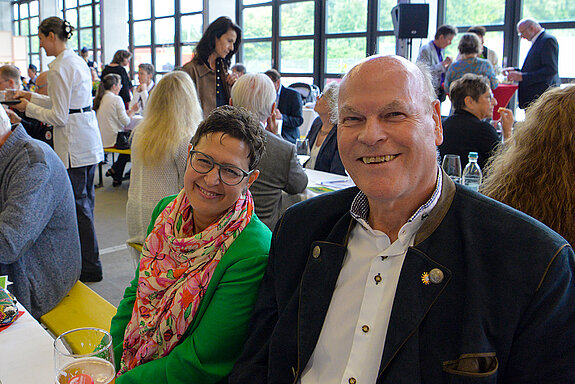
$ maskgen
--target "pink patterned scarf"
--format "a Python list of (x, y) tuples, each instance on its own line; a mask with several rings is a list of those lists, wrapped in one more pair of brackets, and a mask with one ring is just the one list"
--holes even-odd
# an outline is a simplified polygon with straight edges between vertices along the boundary
[(167, 355), (177, 344), (191, 323), (193, 319), (219, 260), (250, 221), (253, 211), (253, 201), (249, 191), (244, 195), (217, 221), (200, 233), (187, 237), (194, 230), (193, 211), (183, 189), (157, 218), (153, 230), (146, 239), (140, 261), (137, 295), (131, 319), (126, 328), (123, 345), (123, 352), (118, 376), (144, 363)]

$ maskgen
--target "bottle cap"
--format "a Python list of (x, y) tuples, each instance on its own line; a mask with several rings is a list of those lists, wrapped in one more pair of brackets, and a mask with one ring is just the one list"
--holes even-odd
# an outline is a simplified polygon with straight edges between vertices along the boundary
[(469, 152), (468, 158), (471, 159), (477, 159), (478, 157), (478, 153), (476, 152)]

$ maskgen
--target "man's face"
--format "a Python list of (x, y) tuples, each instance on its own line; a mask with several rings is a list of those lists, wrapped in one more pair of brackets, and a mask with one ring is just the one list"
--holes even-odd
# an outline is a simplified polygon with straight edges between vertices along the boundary
[(517, 26), (517, 31), (519, 36), (529, 41), (531, 41), (536, 34), (533, 27), (525, 23), (522, 23)]
[(450, 34), (448, 35), (440, 35), (438, 41), (437, 39), (436, 44), (440, 49), (444, 49), (451, 44), (453, 39), (455, 35), (454, 34)]
[(140, 84), (149, 84), (152, 78), (152, 74), (149, 74), (148, 72), (141, 68), (139, 68), (138, 73), (138, 77)]
[(339, 96), (339, 110), (338, 139), (339, 151), (343, 164), (356, 184), (367, 196), (371, 204), (375, 202), (390, 204), (400, 203), (413, 205), (420, 202), (422, 195), (429, 196), (435, 185), (437, 168), (436, 155), (436, 146), (442, 143), (442, 131), (438, 101), (430, 102), (426, 95), (425, 85), (417, 68), (412, 64), (394, 57), (384, 57), (371, 60), (355, 68), (342, 83)]
[(12, 89), (16, 89), (15, 85), (16, 85), (15, 81), (13, 79), (7, 78), (4, 77), (0, 75), (0, 90)]

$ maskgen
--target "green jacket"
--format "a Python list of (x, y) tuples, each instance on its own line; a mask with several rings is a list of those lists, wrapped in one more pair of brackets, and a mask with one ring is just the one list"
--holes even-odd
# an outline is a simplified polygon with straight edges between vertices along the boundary
[[(191, 383), (206, 384), (219, 382), (229, 374), (244, 345), (253, 308), (267, 263), (271, 239), (271, 232), (254, 214), (248, 224), (221, 259), (216, 268), (194, 318), (179, 344), (166, 356), (138, 366), (116, 379), (116, 384), (137, 383)], [(138, 273), (126, 291), (111, 324), (116, 367), (118, 369), (122, 354), (125, 329), (131, 317), (136, 297)], [(170, 196), (161, 200), (153, 211), (151, 223), (148, 229), (149, 234), (158, 215), (176, 196)]]

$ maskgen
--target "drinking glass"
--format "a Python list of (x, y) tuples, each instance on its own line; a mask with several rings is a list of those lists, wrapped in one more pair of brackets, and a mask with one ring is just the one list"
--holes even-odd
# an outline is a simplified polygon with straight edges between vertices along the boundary
[(296, 140), (296, 152), (298, 160), (302, 166), (309, 160), (310, 156), (309, 140), (306, 138), (301, 138)]
[(56, 339), (54, 343), (54, 358), (56, 381), (57, 384), (69, 384), (84, 383), (105, 384), (114, 383), (115, 379), (115, 371), (114, 358), (111, 335), (107, 331), (97, 328), (80, 328), (65, 332)]
[(442, 168), (447, 174), (454, 182), (461, 183), (461, 179), (462, 173), (460, 156), (452, 154), (446, 154), (442, 162)]

